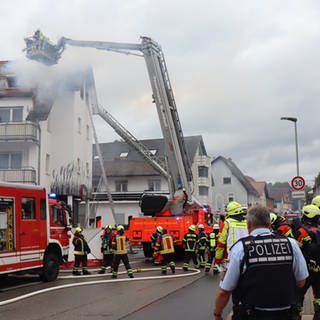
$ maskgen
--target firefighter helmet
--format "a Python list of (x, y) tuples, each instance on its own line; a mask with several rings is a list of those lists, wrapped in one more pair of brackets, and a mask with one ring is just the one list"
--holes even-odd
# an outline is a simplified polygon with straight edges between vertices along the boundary
[(163, 229), (163, 227), (161, 226), (157, 226), (157, 228), (156, 228), (158, 232), (162, 233)]
[(312, 205), (307, 205), (302, 208), (302, 214), (306, 217), (310, 219), (312, 219), (320, 215), (320, 210), (316, 205), (310, 204)]
[(271, 212), (270, 215), (270, 220), (271, 224), (274, 224), (278, 218), (278, 217), (275, 213)]
[(231, 201), (227, 206), (227, 215), (231, 216), (234, 215), (238, 215), (243, 213), (243, 209), (240, 203), (239, 203), (235, 201)]
[(124, 229), (123, 225), (118, 225), (117, 227), (117, 231), (119, 231), (124, 230)]
[(77, 227), (75, 230), (75, 233), (81, 233), (82, 232), (82, 228), (81, 227)]
[(110, 229), (111, 230), (112, 229), (112, 225), (107, 225), (106, 224), (105, 229)]
[(312, 200), (311, 204), (312, 204), (318, 207), (319, 209), (320, 207), (320, 195), (315, 196)]
[(192, 224), (192, 225), (189, 226), (189, 230), (191, 231), (195, 231), (196, 230), (196, 226)]
[(198, 229), (204, 229), (204, 225), (202, 224), (198, 224)]

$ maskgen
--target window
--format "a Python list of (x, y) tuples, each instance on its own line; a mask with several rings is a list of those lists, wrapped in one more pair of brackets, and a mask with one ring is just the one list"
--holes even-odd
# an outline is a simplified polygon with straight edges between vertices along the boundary
[(40, 199), (40, 219), (42, 220), (46, 220), (46, 212), (47, 208), (46, 203), (46, 199)]
[(64, 214), (64, 212), (61, 207), (53, 206), (52, 209), (52, 221), (55, 225), (56, 224), (63, 226), (65, 225)]
[(120, 158), (126, 158), (128, 156), (128, 152), (121, 152), (120, 154)]
[(14, 200), (11, 198), (3, 197), (5, 198), (0, 198), (0, 252), (3, 251), (12, 251), (15, 249), (14, 244), (15, 246), (14, 239), (15, 241), (14, 232)]
[(90, 163), (86, 162), (86, 176), (89, 176), (89, 164)]
[(22, 198), (22, 219), (25, 220), (29, 220), (36, 219), (35, 200), (34, 198)]
[(199, 186), (199, 195), (202, 196), (208, 196), (209, 190), (210, 189), (206, 186)]
[(159, 179), (150, 179), (148, 182), (148, 190), (151, 191), (160, 191), (161, 189), (161, 180)]
[(45, 170), (46, 174), (49, 174), (50, 172), (50, 156), (51, 155), (47, 154), (46, 155)]
[(23, 107), (7, 107), (3, 108), (4, 107), (0, 108), (0, 122), (21, 122), (23, 119)]
[(116, 192), (127, 192), (128, 190), (128, 181), (126, 180), (117, 180), (119, 181), (115, 181)]
[(223, 184), (231, 184), (231, 177), (223, 177)]
[(157, 150), (153, 149), (148, 151), (154, 156), (157, 152)]
[(81, 134), (81, 119), (82, 118), (78, 117), (78, 133)]
[(90, 134), (89, 125), (86, 125), (86, 139), (89, 140), (90, 136)]
[(80, 158), (77, 158), (77, 173), (80, 174), (81, 165), (80, 160)]
[(22, 166), (22, 153), (4, 153), (0, 154), (0, 169), (20, 169)]
[(198, 169), (198, 176), (201, 177), (208, 177), (208, 167), (203, 166), (199, 166)]
[(10, 88), (17, 87), (17, 81), (16, 77), (7, 77), (8, 87)]
[(228, 202), (234, 201), (234, 195), (235, 194), (232, 193), (228, 194)]

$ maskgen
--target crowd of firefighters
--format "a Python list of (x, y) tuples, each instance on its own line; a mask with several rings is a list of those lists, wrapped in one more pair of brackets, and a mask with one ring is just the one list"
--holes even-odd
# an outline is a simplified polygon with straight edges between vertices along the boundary
[[(227, 205), (225, 215), (220, 217), (219, 225), (215, 224), (211, 233), (206, 233), (202, 224), (189, 226), (188, 231), (184, 236), (183, 243), (184, 252), (183, 265), (183, 270), (188, 271), (190, 260), (192, 260), (195, 268), (203, 268), (207, 274), (213, 268), (213, 274), (219, 273), (222, 278), (228, 259), (228, 253), (231, 247), (240, 239), (248, 235), (246, 216), (246, 208), (234, 200)], [(271, 226), (274, 234), (295, 238), (307, 262), (309, 277), (305, 286), (299, 293), (299, 303), (302, 308), (304, 296), (309, 287), (312, 286), (314, 295), (314, 307), (315, 315), (313, 319), (320, 319), (320, 219), (320, 195), (313, 198), (312, 203), (304, 206), (301, 211), (302, 215), (300, 220), (290, 224), (285, 218), (271, 211), (270, 216)], [(119, 264), (122, 261), (130, 278), (134, 277), (128, 258), (127, 240), (122, 225), (118, 225), (115, 232), (111, 225), (107, 225), (102, 236), (101, 252), (103, 253), (103, 262), (99, 274), (104, 274), (109, 266), (113, 278), (117, 278)], [(151, 236), (154, 263), (160, 265), (162, 274), (166, 274), (168, 269), (175, 274), (175, 258), (174, 239), (167, 229), (159, 225)], [(73, 275), (80, 275), (82, 270), (82, 275), (90, 274), (87, 267), (87, 254), (91, 253), (90, 249), (82, 234), (82, 229), (77, 227), (73, 238), (75, 261), (73, 271)]]

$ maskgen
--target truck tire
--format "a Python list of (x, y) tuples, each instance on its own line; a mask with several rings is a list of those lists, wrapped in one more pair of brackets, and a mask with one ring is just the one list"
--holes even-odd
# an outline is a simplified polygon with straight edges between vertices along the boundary
[(46, 282), (48, 282), (56, 280), (57, 277), (59, 272), (59, 260), (55, 253), (49, 253), (45, 255), (44, 259), (44, 263), (41, 275), (41, 279)]
[(153, 254), (153, 251), (151, 247), (151, 243), (149, 242), (143, 242), (143, 248), (144, 256), (147, 258), (151, 258)]

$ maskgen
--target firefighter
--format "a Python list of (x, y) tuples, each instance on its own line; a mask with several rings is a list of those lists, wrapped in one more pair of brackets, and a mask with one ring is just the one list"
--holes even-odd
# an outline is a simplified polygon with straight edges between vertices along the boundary
[(110, 271), (112, 272), (112, 267), (114, 252), (113, 254), (112, 241), (112, 226), (110, 225), (106, 225), (104, 231), (103, 235), (101, 237), (102, 241), (101, 246), (101, 252), (103, 255), (103, 263), (99, 272), (98, 273), (103, 275), (106, 271), (107, 267), (110, 267), (111, 269)]
[(87, 256), (91, 251), (82, 233), (82, 228), (80, 227), (76, 227), (74, 237), (72, 242), (74, 246), (74, 254), (75, 258), (74, 265), (72, 272), (73, 275), (81, 275), (80, 268), (80, 264), (82, 267), (82, 274), (84, 275), (88, 275), (91, 273), (88, 271), (87, 262)]
[(297, 240), (299, 245), (306, 260), (310, 276), (307, 280), (306, 284), (303, 289), (299, 291), (299, 306), (302, 310), (304, 296), (310, 286), (312, 287), (314, 296), (313, 305), (314, 303), (314, 311), (315, 311), (313, 319), (318, 320), (320, 319), (320, 229), (318, 225), (319, 222), (320, 210), (317, 206), (310, 204), (312, 205), (307, 205), (302, 208), (302, 225), (297, 231)]
[(227, 206), (227, 211), (225, 220), (223, 224), (222, 230), (220, 229), (217, 242), (217, 246), (215, 256), (215, 265), (221, 265), (223, 261), (227, 258), (231, 246), (241, 238), (248, 235), (247, 225), (243, 210), (241, 204), (235, 201), (231, 201)]
[(229, 257), (230, 261), (224, 278), (220, 283), (216, 296), (213, 320), (221, 320), (223, 310), (227, 305), (231, 295), (233, 296), (233, 320), (290, 320), (297, 319), (297, 313), (295, 292), (296, 286), (303, 287), (308, 276), (308, 272), (305, 259), (295, 240), (281, 235), (276, 235), (271, 232), (270, 214), (267, 208), (260, 206), (255, 206), (248, 211), (247, 218), (248, 228), (250, 235), (241, 239), (231, 248)]
[(270, 213), (271, 225), (272, 229), (275, 234), (278, 234), (293, 238), (294, 238), (294, 236), (293, 231), (291, 227), (287, 222), (285, 218), (279, 215), (277, 215), (274, 213)]
[[(209, 234), (208, 245), (208, 256), (207, 261), (205, 267), (205, 272), (208, 273), (210, 271), (215, 254), (216, 244), (216, 234), (214, 231)], [(216, 265), (214, 265), (213, 268), (213, 273), (216, 274), (218, 273), (218, 269)]]
[(155, 252), (159, 252), (162, 258), (161, 263), (161, 273), (166, 275), (167, 271), (167, 266), (169, 266), (173, 274), (175, 273), (175, 269), (174, 254), (175, 251), (174, 246), (174, 242), (173, 238), (167, 231), (167, 229), (163, 228), (161, 234), (157, 239), (155, 246)]
[(195, 268), (199, 268), (199, 264), (198, 263), (196, 254), (197, 246), (198, 236), (195, 231), (196, 231), (196, 226), (194, 225), (190, 225), (188, 229), (189, 229), (188, 234), (187, 232), (184, 236), (183, 242), (184, 252), (183, 270), (188, 272), (189, 262), (191, 258), (195, 267)]
[(128, 252), (126, 243), (127, 241), (126, 237), (124, 234), (124, 228), (122, 225), (118, 225), (117, 228), (117, 234), (112, 237), (112, 247), (114, 250), (114, 258), (113, 265), (112, 278), (117, 278), (120, 261), (122, 261), (127, 271), (129, 277), (133, 279), (133, 271), (130, 265), (128, 257)]
[(197, 244), (199, 261), (200, 265), (200, 268), (205, 268), (206, 262), (205, 255), (208, 244), (208, 240), (207, 235), (204, 230), (204, 226), (203, 224), (199, 224), (198, 227), (199, 232), (198, 235), (198, 239)]
[(316, 205), (320, 210), (320, 195), (316, 195), (318, 196), (315, 196), (312, 200), (311, 204)]
[(157, 265), (160, 264), (160, 254), (158, 251), (155, 255), (155, 247), (157, 239), (161, 236), (163, 230), (162, 226), (158, 226), (157, 225), (156, 230), (151, 236), (151, 247), (153, 251), (153, 264)]

